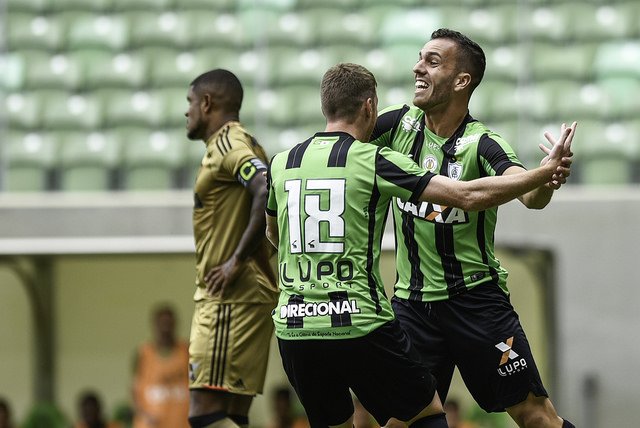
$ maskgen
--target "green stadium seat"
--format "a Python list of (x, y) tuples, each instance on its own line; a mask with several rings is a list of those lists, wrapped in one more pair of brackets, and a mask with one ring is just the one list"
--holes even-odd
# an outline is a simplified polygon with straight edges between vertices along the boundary
[(112, 53), (101, 50), (84, 50), (80, 51), (72, 51), (71, 57), (78, 63), (82, 63), (85, 69), (86, 87), (94, 89), (100, 89), (108, 87), (127, 87), (134, 88), (143, 86), (148, 83), (147, 65), (144, 58), (135, 52), (128, 52)]
[(227, 49), (234, 48), (241, 48), (248, 45), (246, 31), (240, 20), (235, 14), (229, 13), (213, 13), (210, 9), (202, 10), (193, 9), (183, 12), (183, 15), (189, 24), (190, 28), (189, 33), (190, 43), (189, 47), (193, 49), (218, 47)]
[(281, 48), (279, 49), (272, 49), (274, 65), (272, 73), (276, 83), (281, 85), (302, 84), (316, 85), (318, 89), (323, 76), (327, 69), (334, 65), (335, 63), (330, 54), (329, 49), (311, 49), (301, 50), (297, 48)]
[(365, 48), (373, 43), (377, 36), (378, 29), (370, 19), (367, 14), (356, 12), (345, 13), (344, 10), (332, 8), (322, 9), (315, 8), (308, 11), (307, 15), (311, 17), (313, 28), (317, 29), (318, 38), (320, 43), (324, 45), (339, 44), (346, 44), (361, 45)]
[(640, 74), (634, 77), (630, 75), (627, 77), (615, 77), (598, 80), (598, 85), (608, 98), (608, 102), (605, 108), (605, 113), (606, 117), (617, 119), (627, 119), (637, 118), (640, 111), (640, 97), (637, 96), (640, 94)]
[(572, 31), (571, 20), (571, 15), (562, 9), (548, 5), (542, 5), (535, 8), (529, 13), (525, 14), (520, 22), (524, 36), (535, 41), (563, 41), (571, 38)]
[(380, 31), (380, 40), (384, 45), (395, 44), (407, 44), (412, 45), (417, 53), (427, 41), (432, 31), (442, 27), (445, 19), (439, 9), (427, 9), (421, 8), (417, 9), (398, 10), (389, 14), (382, 23)]
[(12, 16), (16, 13), (21, 13), (23, 12), (35, 14), (39, 14), (47, 11), (50, 6), (51, 0), (7, 0), (5, 3), (6, 11), (12, 15)]
[(63, 89), (76, 90), (82, 87), (83, 83), (83, 75), (82, 64), (74, 58), (64, 54), (53, 54), (43, 51), (28, 51), (24, 50), (17, 53), (23, 60), (25, 67), (24, 86), (33, 89)]
[(41, 127), (42, 112), (43, 108), (40, 94), (32, 91), (27, 92), (17, 92), (6, 94), (2, 108), (2, 112), (1, 117), (6, 117), (10, 129), (35, 129)]
[(363, 0), (297, 0), (297, 6), (299, 9), (303, 9), (319, 7), (323, 7), (339, 9), (344, 10), (353, 10), (358, 8)]
[(291, 86), (276, 87), (275, 90), (264, 90), (256, 94), (256, 98), (254, 110), (256, 117), (261, 119), (271, 126), (284, 126), (296, 123), (296, 111), (299, 107), (297, 101), (302, 102), (303, 98), (298, 98)]
[(114, 10), (126, 12), (135, 11), (160, 11), (169, 9), (176, 5), (181, 3), (174, 0), (112, 0)]
[(237, 0), (237, 7), (239, 10), (256, 9), (265, 9), (274, 10), (280, 12), (284, 12), (292, 10), (296, 5), (296, 0)]
[(503, 81), (488, 81), (481, 82), (480, 87), (474, 93), (472, 100), (478, 95), (486, 99), (482, 102), (484, 111), (475, 113), (471, 112), (471, 114), (486, 121), (495, 121), (516, 120), (521, 110), (525, 90), (522, 88), (518, 88), (516, 84)]
[(184, 139), (176, 140), (169, 133), (162, 131), (149, 131), (145, 129), (123, 129), (119, 131), (123, 144), (123, 158), (124, 188), (128, 190), (169, 190), (177, 186), (179, 169), (183, 164), (187, 148)]
[(640, 41), (628, 40), (620, 40), (622, 41), (602, 44), (597, 49), (593, 66), (596, 74), (599, 78), (618, 77), (633, 77), (638, 78), (640, 75)]
[(218, 67), (217, 59), (221, 54), (222, 49), (213, 49), (194, 52), (179, 50), (159, 48), (151, 48), (136, 52), (139, 56), (145, 58), (149, 72), (150, 79), (148, 83), (154, 87), (181, 86), (186, 89), (195, 77), (205, 72)]
[(640, 12), (637, 2), (622, 3), (614, 4), (587, 4), (579, 2), (563, 4), (561, 8), (572, 17), (573, 38), (578, 41), (597, 41), (629, 38), (636, 36), (639, 28)]
[(113, 0), (93, 0), (89, 1), (85, 0), (51, 0), (56, 11), (71, 11), (78, 12), (82, 11), (99, 12), (106, 12), (113, 8)]
[[(610, 103), (608, 94), (598, 85), (590, 83), (586, 84), (581, 84), (576, 82), (567, 81), (557, 86), (558, 92), (554, 98), (554, 114), (558, 120), (562, 120), (571, 121), (578, 118), (595, 119), (603, 116)], [(583, 130), (580, 130), (580, 136)]]
[(205, 155), (205, 144), (201, 141), (185, 141), (186, 146), (184, 170), (184, 179), (182, 183), (183, 187), (193, 189), (195, 182), (198, 173), (203, 159)]
[(287, 87), (286, 92), (292, 101), (292, 110), (288, 112), (294, 116), (294, 122), (299, 126), (310, 126), (314, 124), (324, 124), (325, 120), (322, 113), (321, 108), (319, 84), (312, 85), (303, 85)]
[(383, 82), (393, 84), (413, 84), (415, 80), (413, 69), (419, 58), (419, 53), (423, 45), (412, 44), (399, 44), (389, 45), (384, 47), (385, 65), (388, 71), (379, 78)]
[(611, 123), (605, 124), (601, 122), (584, 122), (579, 124), (580, 146), (575, 148), (577, 162), (580, 166), (581, 182), (588, 185), (606, 185), (629, 184), (633, 181), (634, 167), (640, 157), (640, 128), (638, 123), (628, 122)]
[(56, 142), (50, 134), (10, 132), (7, 139), (4, 153), (6, 157), (5, 182), (5, 190), (13, 192), (40, 191), (48, 190), (50, 183), (50, 171), (55, 158)]
[(513, 81), (520, 79), (529, 64), (527, 64), (526, 52), (519, 45), (501, 45), (499, 46), (493, 45), (484, 49), (487, 63), (484, 79), (506, 79)]
[(90, 93), (72, 93), (60, 91), (49, 91), (45, 93), (41, 93), (43, 106), (42, 107), (42, 124), (47, 130), (78, 129), (95, 129), (101, 126), (103, 121), (102, 106), (99, 99)]
[(32, 49), (55, 50), (61, 49), (64, 45), (65, 39), (65, 24), (55, 16), (46, 16), (34, 15), (27, 13), (12, 13), (11, 18), (7, 20), (7, 37), (6, 35), (7, 48), (11, 51), (16, 51), (24, 49)]
[(73, 132), (59, 134), (60, 150), (57, 167), (59, 173), (60, 189), (64, 191), (102, 191), (109, 190), (112, 186), (114, 169), (118, 163), (120, 152), (120, 141), (111, 134), (98, 132), (84, 133)]
[(575, 114), (575, 109), (560, 103), (571, 99), (573, 103), (577, 103), (577, 96), (581, 86), (579, 83), (569, 80), (546, 80), (548, 81), (537, 82), (527, 87), (522, 88), (518, 88), (517, 92), (522, 91), (520, 105), (527, 116), (539, 121), (546, 120), (569, 120), (571, 115)]
[(140, 12), (132, 13), (128, 15), (131, 31), (131, 46), (137, 48), (156, 46), (161, 47), (166, 47), (189, 48), (190, 46), (192, 27), (188, 18), (185, 14), (170, 11), (159, 14), (154, 12)]
[(560, 78), (565, 78), (579, 80), (591, 79), (593, 71), (592, 66), (595, 53), (595, 48), (593, 44), (585, 43), (581, 42), (569, 45), (566, 44), (560, 45), (548, 43), (536, 43), (533, 47), (533, 55), (529, 64), (532, 77), (536, 80)]
[(209, 0), (181, 0), (179, 3), (181, 9), (185, 10), (202, 9), (206, 9), (210, 11), (221, 12), (234, 12), (237, 4), (237, 0), (217, 0), (213, 1)]
[(129, 42), (129, 27), (125, 14), (99, 15), (87, 12), (85, 13), (65, 13), (63, 19), (68, 27), (67, 46), (70, 49), (89, 49), (94, 48), (118, 51), (126, 48)]
[(18, 52), (0, 54), (0, 89), (9, 90), (16, 90), (23, 87), (25, 78), (26, 68), (25, 58)]
[[(131, 126), (162, 126), (167, 115), (163, 101), (157, 92), (144, 91), (119, 90), (114, 89), (110, 90), (106, 90), (99, 91), (98, 95), (102, 100), (104, 108), (104, 115), (106, 126), (110, 127)], [(182, 99), (184, 100), (186, 96), (186, 89)]]
[[(488, 43), (497, 44), (509, 44), (516, 41), (517, 29), (517, 4), (505, 4), (486, 7), (477, 7), (471, 8), (467, 5), (462, 5), (458, 7), (448, 7), (443, 9), (443, 25), (455, 30), (460, 31), (483, 46)], [(430, 32), (423, 37), (430, 37)]]
[(379, 110), (391, 105), (402, 104), (412, 105), (415, 90), (414, 85), (409, 85), (395, 86), (381, 86), (378, 88), (379, 106)]

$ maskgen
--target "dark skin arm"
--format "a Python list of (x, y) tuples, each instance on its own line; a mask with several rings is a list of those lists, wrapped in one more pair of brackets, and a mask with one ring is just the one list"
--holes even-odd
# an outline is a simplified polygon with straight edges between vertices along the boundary
[(257, 173), (251, 180), (246, 187), (252, 197), (249, 221), (234, 253), (227, 261), (220, 265), (213, 267), (206, 275), (204, 279), (206, 287), (207, 293), (213, 296), (217, 296), (224, 297), (224, 293), (227, 287), (234, 282), (243, 267), (244, 262), (259, 248), (261, 242), (264, 237), (265, 225), (264, 208), (266, 204), (267, 193), (266, 186), (266, 179), (263, 174)]

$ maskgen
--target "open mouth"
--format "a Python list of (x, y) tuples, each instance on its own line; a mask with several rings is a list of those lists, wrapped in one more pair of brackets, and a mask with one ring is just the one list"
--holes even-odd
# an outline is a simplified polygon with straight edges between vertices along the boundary
[(429, 88), (431, 86), (425, 82), (421, 81), (416, 81), (415, 84), (415, 92), (418, 92), (423, 91)]

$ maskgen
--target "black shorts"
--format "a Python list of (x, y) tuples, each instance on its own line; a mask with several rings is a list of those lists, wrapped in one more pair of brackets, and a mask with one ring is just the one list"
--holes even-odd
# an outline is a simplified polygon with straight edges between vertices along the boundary
[(482, 284), (449, 300), (433, 302), (415, 302), (396, 298), (392, 298), (392, 306), (399, 322), (408, 335), (413, 346), (436, 378), (438, 394), (443, 402), (446, 398), (455, 366), (457, 366), (465, 384), (477, 403), (487, 412), (499, 412), (525, 400), (530, 391), (537, 396), (548, 396), (542, 382), (529, 345), (518, 316), (511, 304), (508, 296), (495, 284)]
[(277, 340), (285, 371), (301, 402), (304, 407), (312, 428), (343, 424), (354, 412), (350, 388), (364, 406), (382, 426), (389, 418), (394, 417), (404, 421), (412, 419), (431, 402), (435, 393), (435, 380), (424, 364), (419, 362), (419, 357), (410, 346), (408, 339), (396, 320), (382, 326), (366, 336), (352, 339), (326, 340)]

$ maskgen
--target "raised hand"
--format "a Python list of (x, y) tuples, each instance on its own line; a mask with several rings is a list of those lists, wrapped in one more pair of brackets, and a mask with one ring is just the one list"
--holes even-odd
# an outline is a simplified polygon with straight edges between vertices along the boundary
[(540, 149), (547, 155), (542, 160), (540, 164), (542, 166), (546, 164), (549, 160), (552, 152), (558, 142), (562, 145), (556, 149), (559, 151), (555, 154), (561, 156), (561, 160), (560, 165), (562, 169), (557, 171), (556, 173), (547, 185), (547, 187), (556, 190), (566, 183), (567, 179), (570, 174), (573, 153), (571, 150), (571, 146), (577, 125), (577, 122), (573, 122), (571, 126), (567, 127), (565, 123), (562, 124), (560, 134), (560, 140), (556, 141), (554, 136), (548, 132), (544, 134), (547, 141), (551, 144), (551, 148), (550, 148), (543, 144), (539, 144)]

